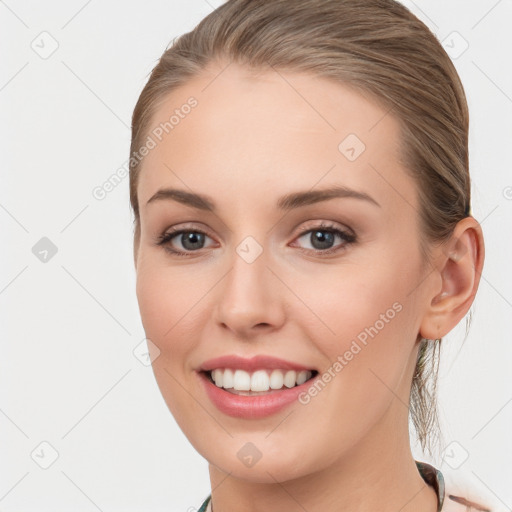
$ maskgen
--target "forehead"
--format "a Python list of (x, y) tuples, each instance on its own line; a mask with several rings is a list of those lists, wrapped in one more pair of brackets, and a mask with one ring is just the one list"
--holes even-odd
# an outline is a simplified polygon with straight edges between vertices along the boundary
[(400, 162), (400, 124), (386, 109), (355, 88), (310, 74), (269, 69), (254, 71), (234, 63), (223, 63), (212, 67), (170, 93), (163, 99), (153, 117), (149, 134), (155, 145), (144, 158), (138, 188), (139, 201), (142, 206), (160, 187), (171, 186), (205, 192), (214, 197), (234, 199), (235, 191), (240, 200), (240, 208), (247, 207), (249, 199), (263, 201), (290, 192), (293, 185), (301, 189), (336, 184), (366, 191), (391, 205), (401, 196), (411, 203), (415, 203), (415, 186)]

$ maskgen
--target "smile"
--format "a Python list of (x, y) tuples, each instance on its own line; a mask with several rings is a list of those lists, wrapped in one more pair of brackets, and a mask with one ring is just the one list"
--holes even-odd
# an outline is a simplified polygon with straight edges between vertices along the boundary
[(222, 369), (218, 368), (209, 372), (211, 380), (217, 387), (225, 389), (229, 392), (241, 395), (249, 396), (266, 392), (280, 390), (284, 388), (292, 388), (305, 382), (311, 378), (316, 374), (316, 370), (302, 370), (298, 372), (294, 370), (270, 369), (261, 369), (254, 372), (250, 373), (241, 369)]
[(248, 359), (235, 355), (226, 355), (204, 362), (196, 371), (206, 395), (214, 406), (221, 412), (229, 416), (242, 419), (254, 419), (263, 418), (277, 413), (294, 402), (298, 402), (298, 396), (305, 391), (319, 375), (318, 370), (310, 367), (271, 356), (259, 355)]

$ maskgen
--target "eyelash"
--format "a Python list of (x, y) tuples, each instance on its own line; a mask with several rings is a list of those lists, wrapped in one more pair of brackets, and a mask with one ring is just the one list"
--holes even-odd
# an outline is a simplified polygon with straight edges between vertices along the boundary
[[(300, 251), (308, 253), (312, 252), (322, 257), (344, 250), (350, 245), (355, 243), (357, 239), (356, 235), (342, 230), (331, 224), (322, 223), (312, 228), (300, 228), (300, 235), (295, 238), (300, 238), (306, 234), (317, 231), (324, 231), (341, 237), (344, 241), (343, 245), (329, 249), (323, 250), (307, 249), (299, 248)], [(174, 238), (183, 233), (198, 233), (209, 236), (206, 232), (200, 229), (183, 228), (179, 229), (171, 228), (170, 230), (157, 237), (156, 245), (161, 246), (167, 251), (176, 256), (181, 257), (191, 257), (196, 251), (185, 252), (171, 248), (169, 244)]]

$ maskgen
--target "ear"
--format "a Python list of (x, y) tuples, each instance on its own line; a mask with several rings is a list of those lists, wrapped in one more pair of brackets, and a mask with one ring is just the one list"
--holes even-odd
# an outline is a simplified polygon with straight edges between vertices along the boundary
[(430, 297), (430, 301), (420, 327), (420, 336), (429, 339), (440, 339), (453, 329), (465, 315), (472, 304), (477, 291), (484, 262), (484, 244), (483, 235), (480, 225), (473, 217), (469, 216), (461, 220), (456, 226), (450, 239), (438, 248), (438, 253), (434, 259), (436, 268), (441, 278), (441, 288), (437, 288)]

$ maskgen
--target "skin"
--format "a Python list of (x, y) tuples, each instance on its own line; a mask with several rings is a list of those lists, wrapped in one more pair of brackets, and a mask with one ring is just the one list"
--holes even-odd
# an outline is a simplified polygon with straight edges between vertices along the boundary
[[(251, 72), (240, 65), (214, 63), (200, 75), (169, 94), (154, 116), (153, 127), (164, 121), (192, 95), (199, 103), (144, 159), (138, 187), (141, 235), (135, 242), (136, 292), (145, 333), (161, 352), (153, 351), (153, 371), (167, 405), (192, 445), (208, 460), (214, 512), (286, 511), (367, 511), (436, 512), (437, 497), (418, 472), (411, 453), (408, 429), (409, 397), (420, 337), (435, 339), (446, 335), (466, 314), (475, 296), (484, 259), (483, 235), (478, 223), (472, 216), (460, 221), (448, 243), (432, 247), (432, 261), (424, 262), (420, 247), (421, 234), (416, 184), (405, 171), (398, 152), (399, 124), (385, 109), (346, 86), (302, 73), (266, 71)], [(254, 420), (232, 418), (220, 412), (207, 398), (195, 371), (206, 359), (232, 353), (246, 358), (263, 353), (326, 371), (363, 331), (396, 303), (403, 307), (306, 406), (297, 402), (270, 417)], [(275, 206), (279, 197), (292, 192), (323, 189), (332, 185), (346, 186), (370, 195), (380, 206), (355, 198), (336, 198), (284, 212)], [(146, 202), (163, 186), (209, 195), (218, 207), (214, 214), (170, 200)], [(300, 233), (299, 228), (315, 229), (323, 221), (356, 234), (356, 242), (349, 244), (337, 235), (328, 247), (340, 250), (325, 257), (311, 233)], [(207, 231), (203, 246), (184, 245), (180, 234), (167, 244), (192, 256), (176, 257), (154, 242), (172, 226)], [(350, 162), (337, 147), (352, 132), (367, 146), (357, 159)], [(249, 235), (261, 246), (262, 252), (250, 265), (236, 252), (237, 246)], [(263, 454), (255, 465), (246, 468), (236, 454), (249, 441)]]

